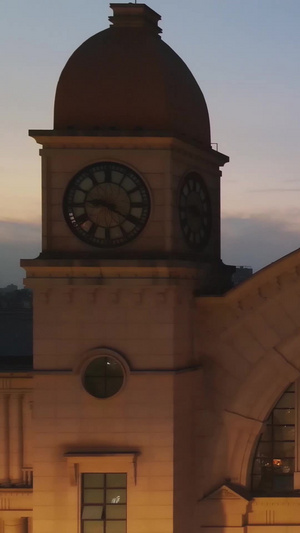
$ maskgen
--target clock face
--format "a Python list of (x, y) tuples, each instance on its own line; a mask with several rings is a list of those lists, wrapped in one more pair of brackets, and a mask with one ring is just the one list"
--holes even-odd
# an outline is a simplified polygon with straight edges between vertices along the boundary
[(211, 208), (209, 196), (207, 189), (203, 180), (199, 174), (193, 172), (186, 177), (180, 192), (179, 207), (179, 211), (180, 223), (185, 240), (190, 247), (195, 249), (200, 250), (206, 245), (209, 239), (211, 230)]
[(150, 213), (150, 198), (149, 193), (142, 179), (131, 169), (123, 165), (110, 162), (101, 162), (86, 167), (76, 174), (67, 187), (64, 198), (64, 216), (73, 233), (82, 240), (91, 245), (102, 248), (118, 247), (132, 240), (142, 231), (146, 224)]

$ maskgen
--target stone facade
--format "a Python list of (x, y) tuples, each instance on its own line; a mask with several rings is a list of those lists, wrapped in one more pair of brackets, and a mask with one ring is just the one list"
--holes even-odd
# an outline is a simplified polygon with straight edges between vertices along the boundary
[[(233, 290), (225, 291), (232, 269), (224, 267), (220, 259), (220, 169), (229, 159), (201, 142), (207, 137), (207, 123), (199, 139), (184, 139), (165, 131), (136, 133), (71, 130), (34, 131), (30, 133), (42, 146), (43, 230), (42, 254), (38, 259), (21, 261), (26, 273), (26, 284), (34, 293), (34, 359), (32, 372), (4, 371), (0, 378), (0, 533), (199, 533), (295, 533), (300, 530), (299, 500), (298, 496), (300, 467), (296, 448), (295, 492), (287, 497), (254, 497), (250, 489), (251, 466), (256, 443), (270, 411), (286, 388), (299, 378), (300, 255), (297, 251), (257, 274)], [(70, 231), (63, 214), (64, 190), (77, 171), (99, 161), (113, 161), (132, 169), (142, 177), (151, 197), (151, 213), (147, 225), (137, 238), (117, 249), (96, 249)], [(212, 215), (210, 238), (207, 245), (193, 253), (181, 229), (178, 214), (179, 189), (191, 171), (200, 174), (209, 193)], [(114, 8), (118, 26), (141, 27), (147, 38), (157, 16), (144, 5), (116, 4)], [(107, 367), (97, 375), (97, 383), (87, 369), (101, 362), (117, 367), (118, 374), (111, 374)], [(127, 474), (127, 502), (122, 501), (125, 488), (115, 490), (110, 484), (120, 474)], [(191, 194), (191, 224), (200, 217), (200, 208)], [(101, 209), (117, 209), (100, 199)], [(117, 505), (121, 500), (127, 507), (126, 517)], [(106, 392), (122, 379), (115, 394)], [(202, 95), (198, 103), (205, 116)], [(100, 381), (106, 389), (100, 393)]]

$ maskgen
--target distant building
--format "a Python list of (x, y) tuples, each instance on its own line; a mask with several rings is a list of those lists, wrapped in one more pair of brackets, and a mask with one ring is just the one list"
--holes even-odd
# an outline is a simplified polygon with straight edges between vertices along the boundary
[(236, 286), (242, 283), (248, 279), (253, 275), (253, 270), (251, 267), (245, 266), (238, 266), (235, 271), (232, 277), (233, 286)]
[(24, 289), (18, 290), (16, 285), (10, 285), (0, 289), (0, 357), (23, 356), (32, 357), (33, 347), (33, 328), (32, 305), (32, 292), (28, 289)]

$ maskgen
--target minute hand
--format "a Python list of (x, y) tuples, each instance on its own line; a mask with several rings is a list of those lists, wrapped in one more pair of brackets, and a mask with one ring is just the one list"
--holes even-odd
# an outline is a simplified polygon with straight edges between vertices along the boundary
[(131, 213), (125, 214), (121, 212), (117, 209), (115, 208), (111, 208), (111, 212), (112, 211), (120, 216), (124, 218), (124, 219), (129, 221), (135, 225), (140, 225), (141, 223), (140, 219), (139, 219), (133, 215), (129, 214)]

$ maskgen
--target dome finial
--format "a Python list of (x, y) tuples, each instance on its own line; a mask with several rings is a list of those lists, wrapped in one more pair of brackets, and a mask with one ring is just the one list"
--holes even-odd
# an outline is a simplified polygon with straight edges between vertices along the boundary
[(109, 17), (109, 19), (113, 27), (137, 27), (150, 29), (158, 34), (162, 32), (158, 25), (158, 22), (161, 18), (161, 16), (145, 4), (137, 4), (136, 0), (135, 3), (115, 3), (109, 4), (113, 11), (113, 16)]

